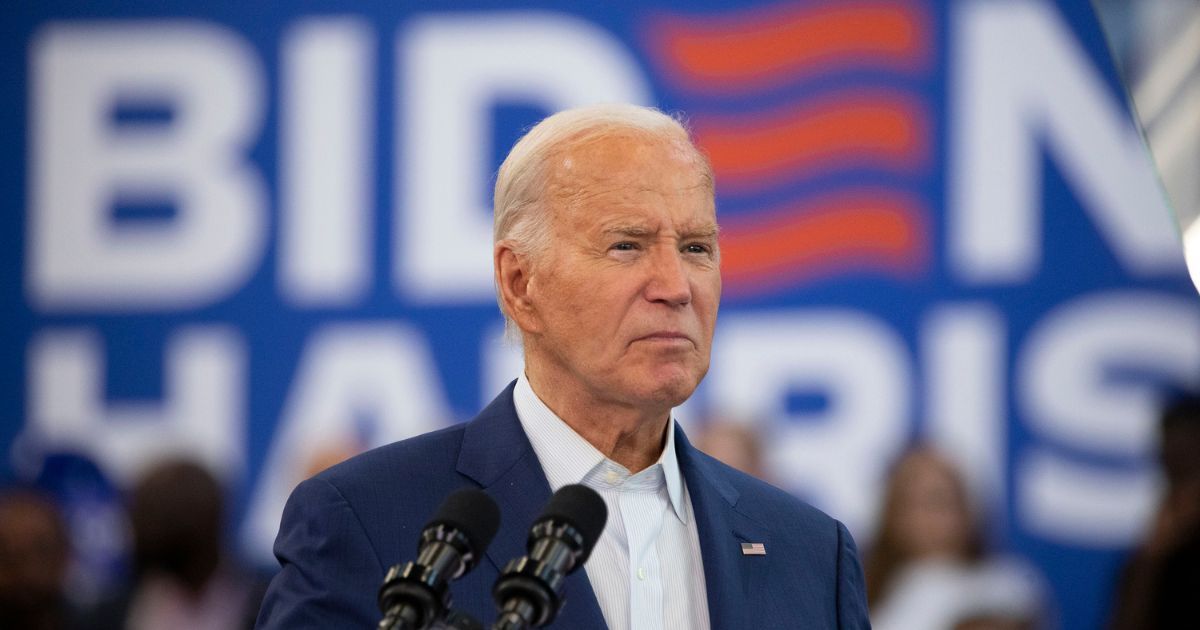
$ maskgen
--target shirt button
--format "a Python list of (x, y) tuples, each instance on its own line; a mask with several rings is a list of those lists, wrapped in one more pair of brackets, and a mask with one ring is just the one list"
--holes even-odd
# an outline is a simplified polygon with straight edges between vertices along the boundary
[(646, 571), (644, 567), (639, 567), (637, 570), (637, 576), (639, 580), (646, 580)]
[(618, 474), (614, 471), (609, 470), (606, 475), (607, 481), (615, 484), (619, 479)]

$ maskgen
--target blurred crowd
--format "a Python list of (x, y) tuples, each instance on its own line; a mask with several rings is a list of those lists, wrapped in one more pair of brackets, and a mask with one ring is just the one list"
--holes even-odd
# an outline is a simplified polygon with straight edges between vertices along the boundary
[[(879, 520), (869, 542), (862, 547), (872, 625), (877, 630), (1039, 630), (1053, 627), (1047, 587), (1038, 572), (1019, 558), (990, 551), (980, 515), (962, 476), (951, 461), (930, 445), (918, 444), (907, 449), (895, 462), (885, 483)], [(717, 420), (706, 423), (696, 440), (701, 449), (742, 471), (762, 477), (765, 471), (760, 440), (750, 423)]]
[[(985, 525), (989, 516), (950, 457), (928, 444), (911, 445), (895, 460), (885, 481), (875, 530), (861, 541), (872, 625), (875, 630), (1050, 630), (1060, 625), (1050, 588), (1041, 573), (1019, 556), (1003, 552)], [(1113, 587), (1107, 625), (1110, 630), (1179, 630), (1200, 628), (1200, 431), (1200, 398), (1183, 397), (1166, 407), (1161, 416), (1158, 460), (1164, 481), (1161, 502), (1142, 542), (1131, 553)], [(761, 441), (752, 422), (716, 418), (706, 422), (694, 439), (701, 449), (735, 467), (769, 481)]]
[[(107, 501), (97, 469), (82, 457), (58, 455), (48, 460), (48, 473), (29, 483), (12, 484), (0, 493), (0, 628), (39, 630), (145, 630), (171, 628), (195, 630), (233, 630), (252, 627), (263, 588), (261, 581), (239, 567), (225, 548), (226, 491), (211, 473), (191, 460), (164, 460), (145, 471), (127, 494), (118, 497), (116, 507)], [(66, 466), (66, 475), (53, 472)]]
[[(0, 494), (0, 627), (38, 630), (186, 628), (200, 630), (234, 630), (252, 627), (266, 578), (240, 566), (226, 548), (227, 493), (215, 476), (193, 461), (165, 460), (147, 469), (129, 491), (106, 494), (96, 467), (78, 456), (48, 457), (38, 478), (6, 486)], [(1001, 552), (985, 527), (988, 516), (949, 457), (927, 444), (913, 444), (894, 462), (885, 481), (877, 525), (861, 545), (873, 626), (878, 630), (1040, 630), (1058, 627), (1052, 596), (1042, 575), (1022, 558)], [(1164, 478), (1162, 501), (1142, 543), (1132, 551), (1113, 589), (1110, 630), (1200, 628), (1200, 615), (1194, 602), (1200, 582), (1200, 398), (1182, 398), (1162, 413), (1160, 459)], [(747, 473), (771, 481), (755, 423), (713, 420), (693, 431), (698, 447)]]

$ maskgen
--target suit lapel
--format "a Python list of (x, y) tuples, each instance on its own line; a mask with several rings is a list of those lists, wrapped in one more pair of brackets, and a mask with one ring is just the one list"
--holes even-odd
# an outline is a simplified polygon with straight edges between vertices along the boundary
[[(508, 561), (526, 554), (526, 543), (530, 527), (551, 496), (549, 483), (516, 415), (513, 399), (513, 384), (506, 389), (466, 427), (457, 468), (459, 472), (474, 480), (498, 503), (501, 515), (500, 528), (486, 555), (497, 571), (502, 571)], [(564, 628), (605, 628), (603, 616), (584, 570), (578, 570), (567, 579), (564, 591), (566, 603), (553, 626)]]
[(754, 595), (750, 587), (767, 570), (766, 556), (743, 556), (740, 545), (743, 541), (763, 543), (770, 549), (767, 529), (735, 510), (740, 493), (690, 444), (677, 423), (675, 436), (677, 453), (695, 516), (704, 569), (711, 630), (733, 630), (750, 627), (748, 615)]
[[(688, 442), (681, 428), (676, 424), (676, 450), (695, 516), (704, 569), (711, 630), (737, 630), (747, 627), (758, 584), (767, 573), (767, 557), (743, 555), (739, 546), (743, 542), (760, 542), (771, 548), (768, 530), (736, 509), (740, 492)], [(551, 496), (549, 484), (515, 412), (512, 384), (466, 426), (457, 470), (475, 481), (498, 502), (502, 517), (498, 533), (486, 555), (498, 572), (511, 560), (524, 554), (529, 527)], [(607, 627), (584, 570), (579, 570), (567, 580), (564, 593), (567, 602), (553, 626), (562, 628), (587, 629)]]

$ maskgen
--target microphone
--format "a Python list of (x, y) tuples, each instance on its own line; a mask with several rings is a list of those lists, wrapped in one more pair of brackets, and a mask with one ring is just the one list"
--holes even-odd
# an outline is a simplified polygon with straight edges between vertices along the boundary
[(424, 527), (418, 547), (418, 560), (390, 567), (378, 596), (378, 603), (385, 617), (379, 622), (378, 630), (423, 630), (438, 622), (447, 614), (452, 604), (448, 584), (474, 568), (498, 530), (500, 518), (499, 508), (493, 499), (481, 490), (467, 488), (456, 491), (446, 498), (434, 516)]
[(554, 495), (532, 526), (527, 544), (528, 555), (509, 562), (494, 586), (493, 596), (500, 613), (491, 630), (520, 630), (547, 625), (556, 617), (564, 602), (561, 596), (566, 576), (583, 565), (592, 551), (606, 523), (608, 509), (600, 495), (586, 486), (575, 484), (562, 487)]

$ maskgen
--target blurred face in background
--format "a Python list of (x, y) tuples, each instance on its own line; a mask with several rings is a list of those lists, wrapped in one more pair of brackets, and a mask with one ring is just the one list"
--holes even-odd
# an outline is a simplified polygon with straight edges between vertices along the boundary
[(70, 553), (66, 531), (56, 508), (48, 500), (29, 494), (16, 494), (0, 498), (0, 609), (9, 614), (32, 614), (57, 605), (61, 591)]
[(950, 464), (931, 452), (918, 450), (906, 456), (900, 463), (896, 471), (895, 522), (897, 543), (914, 559), (938, 558), (963, 558), (968, 552), (972, 523), (962, 482)]

